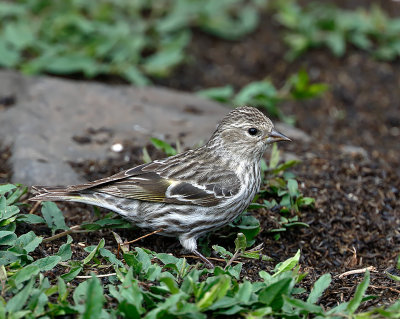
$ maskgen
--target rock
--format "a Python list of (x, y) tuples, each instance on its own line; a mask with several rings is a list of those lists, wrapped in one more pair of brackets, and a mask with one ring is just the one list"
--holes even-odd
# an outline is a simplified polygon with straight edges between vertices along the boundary
[(296, 161), (301, 162), (301, 158), (296, 154), (291, 152), (284, 152), (281, 156), (282, 162), (292, 161), (292, 160)]
[(347, 154), (353, 156), (360, 156), (366, 159), (368, 158), (368, 154), (366, 150), (363, 148), (359, 146), (347, 145), (344, 145), (340, 146), (340, 149), (343, 154)]
[[(179, 139), (187, 147), (207, 141), (220, 119), (224, 117), (229, 110), (226, 106), (190, 94), (167, 89), (154, 87), (138, 88), (126, 85), (114, 86), (99, 83), (68, 80), (50, 77), (27, 77), (12, 71), (0, 71), (0, 98), (12, 96), (15, 104), (0, 109), (0, 137), (2, 145), (13, 145), (11, 163), (13, 170), (13, 181), (29, 185), (65, 185), (83, 182), (68, 163), (70, 162), (102, 159), (115, 154), (115, 145), (127, 140), (139, 146), (147, 144), (151, 136), (173, 142)], [(299, 135), (302, 139), (306, 134), (289, 127), (278, 124), (280, 130), (295, 140)]]
[(206, 141), (219, 121), (230, 109), (217, 103), (200, 98), (194, 95), (160, 88), (138, 88), (130, 86), (110, 86), (103, 84), (88, 82), (77, 82), (49, 77), (26, 77), (11, 71), (0, 71), (0, 96), (14, 96), (16, 101), (15, 105), (0, 110), (0, 137), (3, 145), (13, 145), (11, 163), (13, 167), (13, 181), (29, 185), (36, 184), (47, 184), (56, 185), (77, 183), (82, 181), (68, 164), (69, 161), (106, 158), (112, 151), (110, 146), (125, 140), (130, 140), (140, 146), (148, 143), (150, 137), (157, 137), (172, 142), (179, 139), (187, 146), (193, 145), (201, 140)]

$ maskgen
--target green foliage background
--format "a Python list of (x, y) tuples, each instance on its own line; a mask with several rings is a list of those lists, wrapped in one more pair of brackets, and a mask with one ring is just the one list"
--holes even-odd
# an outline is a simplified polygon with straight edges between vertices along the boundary
[(174, 0), (112, 0), (87, 1), (83, 0), (20, 0), (0, 3), (0, 66), (19, 69), (26, 73), (33, 74), (46, 72), (56, 74), (82, 73), (89, 78), (100, 74), (117, 75), (137, 85), (149, 84), (148, 76), (162, 77), (168, 76), (174, 67), (186, 59), (185, 50), (191, 39), (191, 28), (197, 28), (225, 39), (234, 40), (254, 30), (258, 26), (260, 8), (266, 6), (267, 0), (254, 0), (250, 1), (238, 0)]

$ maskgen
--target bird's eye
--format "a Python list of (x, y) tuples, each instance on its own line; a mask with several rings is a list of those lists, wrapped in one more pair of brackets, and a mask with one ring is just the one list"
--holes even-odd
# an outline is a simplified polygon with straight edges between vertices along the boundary
[(249, 128), (248, 131), (249, 134), (253, 136), (257, 134), (258, 133), (258, 129), (254, 128)]

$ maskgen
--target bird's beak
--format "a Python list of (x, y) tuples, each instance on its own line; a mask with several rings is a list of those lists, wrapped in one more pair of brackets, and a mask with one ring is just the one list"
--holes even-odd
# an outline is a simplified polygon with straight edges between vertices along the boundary
[(272, 131), (268, 134), (267, 139), (267, 143), (270, 144), (275, 142), (284, 141), (290, 141), (292, 140), (283, 134), (279, 132), (274, 129), (272, 129)]

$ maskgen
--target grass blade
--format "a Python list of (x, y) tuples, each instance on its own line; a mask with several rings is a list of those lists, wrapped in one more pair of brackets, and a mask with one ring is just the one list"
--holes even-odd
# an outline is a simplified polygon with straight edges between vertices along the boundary
[(307, 303), (315, 304), (322, 295), (325, 290), (330, 284), (332, 279), (330, 274), (324, 274), (316, 281), (312, 290), (310, 293), (309, 297), (307, 299)]
[(356, 291), (354, 297), (348, 304), (346, 309), (349, 314), (353, 314), (358, 308), (361, 303), (363, 297), (368, 287), (370, 279), (370, 274), (369, 270), (367, 270), (364, 277), (363, 281), (357, 286)]

